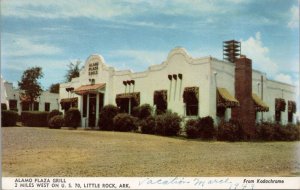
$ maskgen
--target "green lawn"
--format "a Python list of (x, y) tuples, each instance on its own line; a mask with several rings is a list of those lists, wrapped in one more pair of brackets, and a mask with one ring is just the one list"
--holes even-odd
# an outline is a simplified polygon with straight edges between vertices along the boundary
[(299, 175), (300, 167), (299, 156), (300, 148), (300, 142), (237, 142), (233, 143), (214, 141), (209, 142), (179, 138), (174, 138), (132, 133), (74, 130), (66, 130), (62, 129), (58, 130), (43, 128), (17, 127), (7, 127), (2, 129), (2, 156), (3, 176), (294, 176)]

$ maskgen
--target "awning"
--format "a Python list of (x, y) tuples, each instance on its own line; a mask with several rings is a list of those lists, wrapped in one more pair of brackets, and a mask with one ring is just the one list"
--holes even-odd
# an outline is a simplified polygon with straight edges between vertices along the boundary
[(253, 93), (252, 94), (252, 98), (254, 102), (255, 106), (255, 110), (258, 112), (267, 112), (269, 111), (269, 107), (259, 98), (257, 94)]
[(68, 109), (70, 107), (78, 107), (78, 98), (76, 97), (72, 98), (65, 98), (61, 99), (60, 103), (63, 110), (64, 109)]
[(72, 98), (65, 98), (61, 99), (60, 103), (71, 103), (79, 101), (78, 100), (78, 98), (76, 97)]
[(288, 101), (288, 112), (295, 113), (296, 113), (296, 102), (294, 101)]
[(285, 111), (286, 103), (284, 99), (280, 98), (276, 98), (275, 101), (275, 110), (278, 111), (283, 111), (284, 112)]
[(228, 92), (226, 88), (217, 88), (217, 106), (220, 107), (224, 107), (229, 108), (239, 106), (239, 101), (234, 98), (236, 97), (234, 97)]
[(99, 83), (99, 84), (83, 85), (78, 88), (75, 89), (74, 92), (79, 95), (81, 95), (91, 93), (95, 93), (104, 88), (105, 87), (105, 83)]
[(186, 87), (184, 88), (183, 99), (184, 103), (197, 103), (199, 100), (199, 87)]
[(134, 92), (130, 93), (126, 93), (118, 94), (116, 96), (116, 102), (118, 106), (120, 105), (123, 99), (131, 99), (135, 101), (131, 103), (134, 103), (132, 104), (139, 105), (140, 103), (140, 92)]

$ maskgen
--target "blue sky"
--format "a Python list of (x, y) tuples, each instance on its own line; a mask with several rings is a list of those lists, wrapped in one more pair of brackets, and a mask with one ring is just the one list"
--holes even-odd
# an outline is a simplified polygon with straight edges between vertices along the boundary
[(242, 53), (253, 60), (253, 67), (266, 73), (269, 78), (297, 85), (299, 84), (299, 0), (178, 0), (168, 1), (164, 0), (142, 1), (132, 0), (101, 0), (93, 1), (69, 0), (59, 1), (49, 0), (45, 1), (31, 0), (2, 0), (1, 5), (1, 73), (5, 80), (10, 81), (16, 84), (25, 69), (34, 66), (42, 66), (45, 77), (40, 81), (45, 90), (53, 83), (63, 82), (68, 64), (78, 59), (84, 62), (89, 55), (94, 53), (101, 54), (104, 58), (107, 64), (113, 66), (117, 69), (131, 69), (135, 71), (144, 71), (149, 65), (158, 64), (165, 60), (170, 50), (177, 46), (184, 47), (193, 57), (212, 56), (222, 60), (222, 41), (234, 39), (242, 41)]

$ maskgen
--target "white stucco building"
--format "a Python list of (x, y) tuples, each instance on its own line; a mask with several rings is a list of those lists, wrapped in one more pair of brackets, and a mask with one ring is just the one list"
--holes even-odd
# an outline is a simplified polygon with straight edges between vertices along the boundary
[[(240, 85), (245, 86), (251, 92), (246, 95), (251, 97), (251, 109), (255, 115), (256, 121), (276, 121), (284, 123), (295, 121), (294, 113), (296, 109), (295, 100), (295, 87), (291, 85), (267, 79), (266, 74), (256, 70), (252, 70), (251, 61), (244, 57), (240, 58), (242, 63), (233, 63), (216, 59), (212, 57), (193, 58), (187, 53), (185, 49), (179, 47), (170, 51), (166, 59), (163, 63), (149, 67), (145, 72), (133, 72), (129, 70), (118, 71), (106, 64), (102, 56), (94, 54), (89, 56), (85, 62), (84, 68), (80, 72), (80, 76), (67, 83), (60, 84), (60, 91), (59, 98), (61, 110), (66, 110), (70, 107), (78, 107), (82, 115), (82, 127), (91, 126), (96, 126), (99, 119), (99, 112), (104, 105), (111, 104), (117, 105), (123, 112), (131, 112), (132, 107), (146, 103), (156, 107), (157, 110), (162, 111), (169, 109), (187, 118), (197, 116), (203, 117), (210, 116), (217, 122), (221, 119), (227, 120), (237, 114), (231, 113), (233, 108), (247, 105), (241, 98), (244, 92), (243, 88), (236, 88)], [(235, 65), (247, 65), (239, 67)], [(250, 73), (250, 75), (242, 73)]]
[[(17, 110), (19, 114), (23, 111), (29, 111), (30, 107), (29, 101), (27, 97), (22, 96), (21, 90), (14, 88), (12, 83), (8, 82), (4, 82), (4, 86), (7, 95), (6, 100), (8, 103), (7, 109), (12, 110)], [(59, 109), (59, 94), (55, 93), (51, 93), (48, 91), (43, 91), (39, 97), (38, 97), (34, 103), (33, 108), (34, 111), (50, 111), (54, 109)]]
[(6, 89), (4, 84), (5, 82), (2, 76), (1, 77), (1, 88), (0, 86), (1, 90), (0, 88), (1, 94), (1, 104), (2, 108), (3, 106), (7, 108), (8, 106), (7, 94)]

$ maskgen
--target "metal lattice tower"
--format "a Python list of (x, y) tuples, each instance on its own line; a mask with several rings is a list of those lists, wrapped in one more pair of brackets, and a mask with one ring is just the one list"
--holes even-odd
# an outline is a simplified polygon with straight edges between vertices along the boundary
[(237, 41), (233, 40), (229, 40), (231, 41), (224, 41), (223, 44), (223, 60), (226, 60), (230, 62), (234, 63), (236, 60), (241, 54), (241, 43)]

